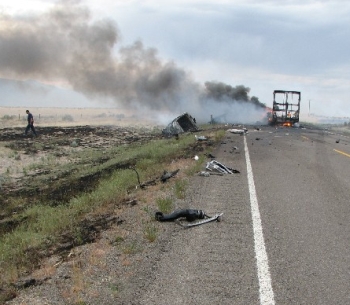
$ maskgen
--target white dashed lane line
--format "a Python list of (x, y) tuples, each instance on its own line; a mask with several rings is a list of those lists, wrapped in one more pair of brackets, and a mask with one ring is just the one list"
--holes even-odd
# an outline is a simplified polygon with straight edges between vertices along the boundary
[(271, 277), (269, 269), (268, 258), (264, 241), (263, 232), (257, 196), (256, 193), (252, 168), (246, 139), (246, 136), (244, 136), (244, 140), (245, 154), (247, 169), (247, 174), (249, 190), (251, 207), (253, 229), (254, 235), (254, 240), (255, 252), (259, 285), (260, 305), (275, 305), (274, 296), (271, 281)]

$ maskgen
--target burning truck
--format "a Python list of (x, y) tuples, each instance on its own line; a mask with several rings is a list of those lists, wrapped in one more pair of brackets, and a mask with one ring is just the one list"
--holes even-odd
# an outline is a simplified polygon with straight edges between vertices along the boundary
[(290, 127), (299, 122), (300, 106), (301, 96), (301, 92), (297, 91), (274, 90), (273, 95), (273, 106), (272, 110), (268, 114), (268, 121), (269, 125), (279, 125), (286, 126)]

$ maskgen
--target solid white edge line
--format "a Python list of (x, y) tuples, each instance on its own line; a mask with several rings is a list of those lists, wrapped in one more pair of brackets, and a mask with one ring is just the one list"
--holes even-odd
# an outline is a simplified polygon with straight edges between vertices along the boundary
[(261, 219), (258, 202), (256, 194), (253, 173), (251, 164), (249, 154), (246, 138), (246, 136), (244, 136), (245, 155), (247, 167), (247, 174), (249, 190), (250, 197), (252, 218), (254, 237), (255, 252), (256, 258), (259, 284), (260, 304), (263, 305), (275, 305), (274, 296), (272, 287), (267, 254), (264, 241)]

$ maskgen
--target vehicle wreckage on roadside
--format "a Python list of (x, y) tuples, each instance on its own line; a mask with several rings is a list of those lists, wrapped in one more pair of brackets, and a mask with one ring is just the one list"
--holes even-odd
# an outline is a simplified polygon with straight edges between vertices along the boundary
[(168, 126), (162, 130), (162, 134), (169, 136), (173, 135), (177, 135), (181, 133), (198, 131), (199, 130), (196, 124), (196, 120), (190, 114), (186, 113), (183, 114), (175, 118), (172, 122), (168, 124)]

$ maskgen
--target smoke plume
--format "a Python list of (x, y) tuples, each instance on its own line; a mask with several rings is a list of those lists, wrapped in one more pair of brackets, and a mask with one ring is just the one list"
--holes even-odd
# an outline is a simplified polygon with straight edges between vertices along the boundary
[(238, 114), (242, 115), (246, 112), (252, 114), (261, 111), (262, 105), (256, 97), (249, 98), (249, 88), (242, 86), (233, 87), (217, 82), (208, 82), (203, 86), (195, 82), (187, 71), (178, 67), (174, 62), (161, 60), (155, 48), (146, 48), (140, 40), (129, 46), (120, 46), (120, 34), (116, 23), (110, 19), (93, 20), (89, 9), (76, 1), (60, 1), (49, 11), (40, 15), (13, 17), (4, 14), (0, 15), (0, 76), (20, 80), (34, 79), (44, 82), (59, 82), (65, 84), (89, 97), (97, 99), (101, 97), (112, 98), (117, 104), (136, 109), (164, 111), (170, 113), (190, 112), (199, 119), (208, 119), (210, 115), (219, 115), (223, 112), (230, 113), (239, 121)]

